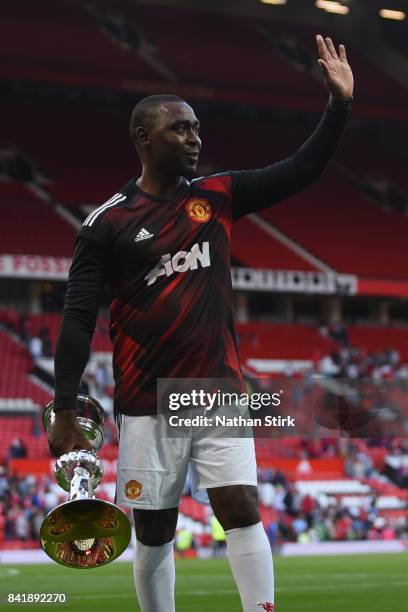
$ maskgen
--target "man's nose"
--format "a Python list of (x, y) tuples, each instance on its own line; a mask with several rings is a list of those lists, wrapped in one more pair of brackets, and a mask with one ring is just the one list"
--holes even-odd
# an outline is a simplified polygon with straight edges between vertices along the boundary
[(201, 141), (199, 137), (194, 131), (190, 131), (187, 137), (189, 146), (194, 147), (200, 149), (201, 147)]

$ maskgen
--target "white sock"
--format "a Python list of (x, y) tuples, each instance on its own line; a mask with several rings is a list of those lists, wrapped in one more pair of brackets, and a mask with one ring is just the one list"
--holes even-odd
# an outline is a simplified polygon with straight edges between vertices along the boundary
[(261, 612), (265, 610), (269, 612), (274, 612), (274, 578), (272, 556), (270, 544), (261, 522), (251, 526), (226, 531), (226, 537), (228, 553), (231, 568), (239, 591), (244, 612)]
[(136, 540), (136, 547), (133, 567), (135, 584), (137, 594), (140, 606), (142, 612), (174, 612), (175, 610), (174, 596), (175, 578), (175, 568), (173, 550), (173, 541), (160, 546), (147, 546)]

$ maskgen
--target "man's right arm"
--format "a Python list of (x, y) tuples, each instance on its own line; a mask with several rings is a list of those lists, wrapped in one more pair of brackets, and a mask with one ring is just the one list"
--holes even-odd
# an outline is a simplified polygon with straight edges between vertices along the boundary
[(99, 241), (79, 236), (76, 242), (75, 250), (68, 280), (64, 312), (55, 354), (55, 398), (54, 410), (56, 414), (55, 423), (48, 436), (50, 449), (53, 454), (58, 456), (77, 448), (90, 449), (90, 445), (76, 422), (74, 409), (81, 377), (88, 361), (92, 337), (94, 330), (102, 292), (106, 281), (108, 264), (106, 247)]

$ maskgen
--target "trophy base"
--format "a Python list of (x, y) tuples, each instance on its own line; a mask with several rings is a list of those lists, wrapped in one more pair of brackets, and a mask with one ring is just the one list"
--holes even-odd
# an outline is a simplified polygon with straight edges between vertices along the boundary
[(87, 569), (104, 565), (119, 557), (128, 546), (131, 536), (131, 525), (123, 511), (113, 503), (93, 498), (65, 502), (50, 512), (45, 519), (41, 527), (40, 535), (42, 547), (46, 554), (57, 562), (65, 566), (80, 569)]

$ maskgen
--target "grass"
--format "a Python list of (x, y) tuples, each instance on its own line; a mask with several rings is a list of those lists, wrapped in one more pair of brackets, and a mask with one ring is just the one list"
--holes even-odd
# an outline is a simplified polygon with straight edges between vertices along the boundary
[[(406, 612), (408, 608), (408, 554), (395, 554), (294, 558), (275, 557), (276, 612), (296, 612), (301, 611), (324, 612)], [(9, 610), (19, 608), (63, 609), (75, 612), (82, 611), (113, 612), (139, 612), (135, 599), (131, 564), (127, 563), (116, 563), (96, 570), (69, 570), (57, 565), (38, 565), (0, 566), (0, 586), (1, 598), (0, 609)], [(210, 560), (177, 560), (177, 575), (176, 598), (177, 612), (241, 612), (241, 606), (226, 559)], [(67, 593), (67, 604), (7, 604), (5, 594), (10, 593)], [(166, 612), (165, 601), (162, 612)]]

